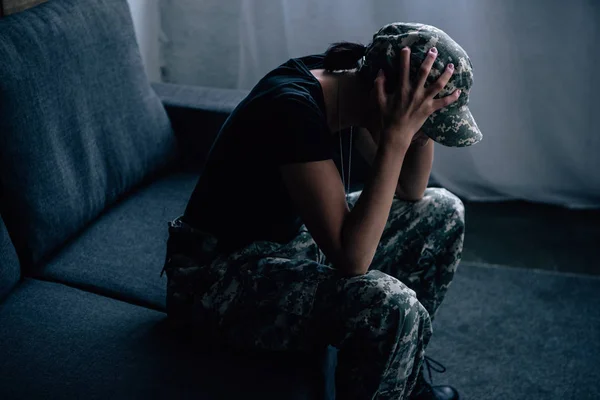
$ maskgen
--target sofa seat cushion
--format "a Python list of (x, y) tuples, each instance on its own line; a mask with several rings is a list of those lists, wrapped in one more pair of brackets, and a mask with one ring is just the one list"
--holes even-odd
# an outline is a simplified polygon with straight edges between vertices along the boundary
[(44, 259), (124, 194), (170, 162), (176, 153), (176, 143), (166, 111), (148, 82), (137, 43), (127, 0), (53, 0), (25, 11), (0, 19), (0, 183), (4, 194), (2, 213), (24, 268), (28, 268)]
[(197, 180), (197, 175), (190, 173), (176, 173), (161, 178), (151, 184), (136, 191), (104, 213), (42, 268), (36, 276), (48, 280), (60, 282), (111, 297), (156, 309), (164, 310), (166, 291), (166, 276), (160, 277), (166, 254), (166, 243), (168, 236), (168, 222), (182, 214)]
[(20, 271), (19, 262), (16, 253), (1, 216), (0, 217), (0, 302), (10, 291), (16, 284), (20, 277)]
[(203, 351), (170, 329), (164, 313), (101, 296), (60, 284), (32, 279), (25, 279), (0, 306), (0, 399), (7, 399), (193, 399), (259, 398), (264, 399), (312, 399), (319, 388), (319, 382), (310, 371), (312, 360), (292, 357), (266, 356), (262, 358), (241, 356), (219, 351)]

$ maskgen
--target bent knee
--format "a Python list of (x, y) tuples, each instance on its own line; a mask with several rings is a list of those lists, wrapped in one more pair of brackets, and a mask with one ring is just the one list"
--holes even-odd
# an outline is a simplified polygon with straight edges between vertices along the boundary
[(372, 270), (366, 274), (348, 279), (344, 290), (346, 309), (355, 320), (362, 321), (372, 327), (377, 326), (383, 328), (387, 324), (392, 324), (396, 321), (403, 325), (414, 325), (424, 318), (429, 318), (429, 314), (418, 300), (415, 292), (399, 280), (378, 270)]
[(464, 215), (464, 205), (461, 199), (451, 192), (444, 188), (427, 188), (424, 195), (423, 200), (431, 204), (435, 208), (451, 212), (457, 212)]
[(433, 217), (433, 221), (445, 221), (448, 230), (453, 226), (455, 231), (464, 229), (465, 217), (465, 210), (463, 202), (455, 195), (446, 189), (442, 188), (428, 188), (425, 193), (424, 197), (420, 201), (424, 208), (423, 212), (429, 216)]

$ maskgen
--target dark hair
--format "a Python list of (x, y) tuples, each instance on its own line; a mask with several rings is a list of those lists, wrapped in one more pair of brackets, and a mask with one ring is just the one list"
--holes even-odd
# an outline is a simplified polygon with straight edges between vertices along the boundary
[(366, 46), (357, 43), (347, 42), (339, 42), (331, 45), (326, 51), (324, 61), (324, 68), (328, 71), (352, 69), (358, 67), (358, 62), (365, 54), (366, 50)]

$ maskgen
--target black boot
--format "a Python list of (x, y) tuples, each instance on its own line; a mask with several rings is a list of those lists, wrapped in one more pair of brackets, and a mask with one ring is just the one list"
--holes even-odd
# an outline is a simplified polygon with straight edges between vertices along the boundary
[(413, 391), (410, 396), (410, 400), (459, 400), (460, 398), (457, 390), (450, 386), (432, 386), (431, 369), (437, 372), (443, 373), (447, 370), (442, 364), (426, 356), (425, 357), (424, 364), (427, 368), (429, 376), (429, 382), (427, 382), (424, 376), (422, 368)]

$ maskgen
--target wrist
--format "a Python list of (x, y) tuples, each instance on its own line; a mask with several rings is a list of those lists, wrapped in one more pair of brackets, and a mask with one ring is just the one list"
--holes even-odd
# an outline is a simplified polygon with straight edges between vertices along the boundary
[(409, 150), (410, 146), (410, 142), (400, 141), (389, 141), (386, 140), (379, 143), (381, 144), (377, 148), (377, 155), (386, 158), (390, 157), (393, 159), (399, 159), (403, 161), (407, 154)]
[(413, 152), (425, 152), (429, 151), (429, 148), (433, 146), (433, 141), (430, 139), (424, 142), (417, 141), (413, 140), (411, 144), (408, 150), (408, 151)]
[(392, 148), (399, 151), (407, 151), (411, 145), (412, 136), (407, 133), (394, 132), (393, 134), (387, 134), (383, 135), (379, 148), (380, 147)]

